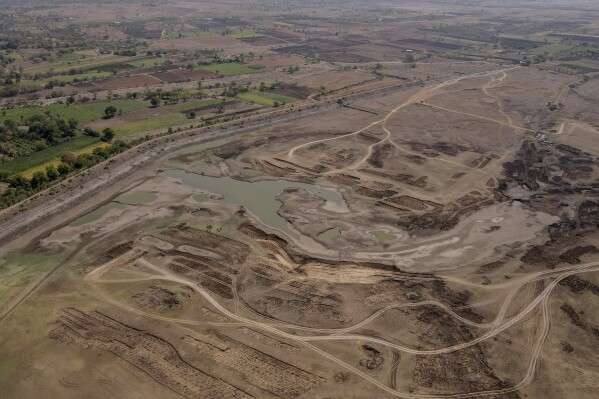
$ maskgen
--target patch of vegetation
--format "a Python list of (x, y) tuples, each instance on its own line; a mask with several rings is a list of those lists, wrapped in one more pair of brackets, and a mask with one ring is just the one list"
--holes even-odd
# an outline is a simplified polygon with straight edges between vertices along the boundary
[(599, 70), (599, 64), (590, 62), (583, 60), (578, 60), (576, 61), (566, 62), (565, 65), (576, 67), (592, 69)]
[(238, 94), (237, 97), (242, 100), (248, 102), (266, 106), (273, 106), (271, 107), (292, 103), (299, 100), (292, 97), (265, 92), (254, 92), (252, 93), (246, 93)]
[(118, 110), (122, 111), (122, 113), (128, 113), (144, 109), (149, 107), (149, 104), (140, 100), (117, 99), (119, 100), (90, 103), (79, 105), (76, 107), (80, 107), (95, 113), (101, 116), (105, 112), (106, 107), (111, 106), (115, 107)]
[(209, 36), (213, 33), (209, 30), (182, 30), (180, 31), (169, 31), (165, 33), (164, 38), (167, 39), (172, 39), (192, 37), (198, 37)]
[(100, 56), (75, 62), (61, 63), (55, 63), (26, 70), (25, 73), (29, 75), (51, 72), (59, 73), (60, 72), (67, 72), (70, 70), (92, 70), (95, 68), (106, 67), (112, 64), (126, 63), (148, 57), (143, 56), (135, 58), (129, 56), (110, 55), (106, 56)]
[(93, 112), (80, 105), (54, 104), (46, 106), (20, 107), (20, 108), (7, 109), (0, 111), (0, 120), (4, 121), (8, 119), (12, 120), (19, 124), (22, 124), (24, 120), (37, 115), (42, 115), (46, 114), (62, 118), (72, 118), (81, 123), (87, 122), (101, 117), (103, 110), (100, 112)]
[[(47, 168), (52, 167), (58, 168), (61, 162), (60, 156), (64, 153), (59, 153), (55, 158), (48, 162), (39, 165), (18, 173), (30, 180), (34, 173), (41, 171), (47, 171)], [(76, 149), (76, 146), (71, 147), (70, 151), (65, 152), (71, 152), (78, 156), (82, 154), (92, 154), (96, 148), (108, 147), (110, 144), (103, 142), (99, 142), (97, 143), (79, 150)]]
[(204, 70), (214, 73), (220, 76), (233, 76), (238, 75), (255, 73), (259, 71), (265, 67), (258, 65), (249, 65), (233, 62), (228, 63), (217, 63), (205, 65), (201, 65), (197, 68)]
[(60, 157), (61, 161), (57, 168), (51, 164), (44, 170), (35, 171), (30, 178), (17, 174), (6, 178), (9, 184), (8, 188), (0, 194), (0, 209), (8, 207), (45, 189), (55, 181), (59, 181), (68, 177), (72, 171), (84, 169), (92, 166), (112, 156), (130, 148), (132, 144), (118, 141), (108, 146), (95, 148), (91, 153), (83, 153), (78, 155), (72, 152), (63, 152)]
[(174, 105), (169, 108), (170, 110), (178, 112), (184, 112), (207, 106), (215, 105), (221, 103), (226, 103), (234, 100), (231, 98), (224, 98), (222, 99), (211, 99), (196, 101), (187, 102)]
[(341, 235), (341, 230), (338, 228), (330, 228), (320, 233), (317, 238), (322, 241), (329, 241), (334, 239)]
[(8, 162), (0, 163), (0, 175), (3, 171), (12, 174), (21, 173), (60, 158), (61, 154), (65, 152), (77, 152), (100, 142), (99, 138), (94, 138), (86, 136), (80, 136), (72, 140), (55, 145), (36, 152), (28, 156), (19, 157), (16, 159)]
[(168, 60), (157, 58), (144, 58), (135, 60), (131, 61), (128, 61), (127, 64), (133, 67), (143, 67), (158, 66), (162, 66), (166, 64)]
[(561, 52), (566, 51), (567, 51), (573, 48), (573, 46), (564, 44), (550, 44), (544, 46), (538, 47), (531, 50), (532, 53), (537, 54), (543, 54), (554, 55)]
[(260, 171), (252, 168), (247, 167), (243, 167), (240, 172), (244, 176), (248, 177), (252, 177), (261, 176), (265, 174)]
[(375, 231), (371, 231), (368, 233), (377, 239), (383, 241), (391, 241), (396, 239), (396, 236), (393, 235), (383, 230), (379, 230)]
[(64, 118), (72, 118), (81, 123), (88, 122), (102, 117), (106, 108), (111, 105), (118, 109), (123, 113), (133, 112), (142, 109), (147, 108), (148, 104), (139, 100), (118, 100), (81, 104), (74, 105), (60, 104), (54, 104), (46, 106), (21, 107), (17, 108), (7, 109), (0, 111), (0, 122), (9, 119), (21, 124), (24, 120), (36, 115), (41, 115), (50, 114), (48, 115)]
[(175, 126), (189, 122), (185, 114), (178, 113), (169, 113), (158, 117), (140, 121), (133, 122), (113, 127), (116, 137), (120, 137), (159, 129), (168, 127)]
[(228, 36), (237, 39), (248, 38), (252, 38), (263, 37), (264, 35), (255, 31), (246, 30), (242, 30), (232, 31), (230, 30), (226, 32), (227, 37)]

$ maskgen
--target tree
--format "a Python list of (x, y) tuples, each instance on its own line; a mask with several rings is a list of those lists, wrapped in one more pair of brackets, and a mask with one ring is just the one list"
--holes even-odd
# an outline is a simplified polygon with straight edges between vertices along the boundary
[(101, 158), (106, 159), (110, 156), (110, 151), (105, 147), (98, 147), (93, 150), (93, 155)]
[(100, 137), (100, 133), (97, 131), (89, 127), (87, 127), (84, 129), (84, 133), (86, 136), (93, 137)]
[(160, 98), (158, 97), (152, 97), (150, 101), (150, 102), (153, 107), (157, 107), (160, 103)]
[(71, 165), (67, 163), (63, 162), (59, 164), (57, 169), (59, 174), (63, 176), (69, 173), (72, 169)]
[(117, 112), (117, 109), (113, 106), (109, 106), (105, 108), (104, 113), (104, 119), (109, 119), (115, 116)]
[(74, 96), (68, 96), (66, 99), (66, 103), (70, 105), (71, 103), (72, 105), (75, 101), (75, 100)]
[(57, 179), (60, 175), (60, 174), (54, 165), (50, 165), (46, 167), (46, 174), (49, 180), (52, 181)]
[(89, 160), (90, 162), (89, 155), (87, 154), (80, 154), (77, 158), (77, 159), (74, 165), (75, 168), (80, 169), (85, 167), (89, 165)]
[(77, 155), (71, 152), (66, 152), (61, 155), (61, 161), (71, 166), (73, 166), (77, 159)]
[(115, 135), (114, 131), (110, 128), (106, 128), (102, 130), (102, 135), (101, 140), (105, 142), (111, 142)]
[(3, 122), (4, 125), (7, 129), (12, 131), (16, 129), (17, 125), (16, 122), (11, 119), (5, 119)]
[(32, 188), (38, 188), (42, 186), (47, 182), (48, 182), (48, 178), (45, 172), (41, 171), (36, 171), (33, 175), (31, 179), (31, 184)]
[(10, 186), (14, 188), (19, 188), (28, 189), (30, 188), (30, 184), (29, 180), (21, 175), (17, 175), (13, 177), (12, 177), (9, 182)]
[(196, 113), (192, 111), (188, 113), (188, 118), (192, 119), (195, 118), (196, 118)]

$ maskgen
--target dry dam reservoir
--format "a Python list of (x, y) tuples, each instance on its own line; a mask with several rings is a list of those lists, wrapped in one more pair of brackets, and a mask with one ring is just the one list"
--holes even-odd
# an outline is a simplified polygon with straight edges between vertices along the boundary
[(599, 7), (591, 1), (431, 1), (252, 0), (186, 1), (32, 0), (24, 2), (0, 1), (0, 307), (0, 398), (257, 399), (592, 399), (599, 397), (599, 92)]

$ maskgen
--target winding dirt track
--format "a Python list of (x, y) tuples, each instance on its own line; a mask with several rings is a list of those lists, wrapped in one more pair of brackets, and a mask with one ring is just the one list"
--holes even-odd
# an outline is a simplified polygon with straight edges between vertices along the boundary
[[(275, 325), (254, 320), (229, 310), (203, 288), (194, 282), (174, 274), (149, 262), (143, 258), (136, 260), (143, 266), (156, 272), (155, 278), (178, 283), (190, 287), (199, 294), (218, 311), (239, 324), (247, 325), (296, 342), (306, 347), (358, 375), (383, 390), (397, 397), (413, 399), (432, 398), (465, 398), (480, 397), (510, 393), (518, 390), (533, 382), (543, 344), (550, 330), (550, 318), (548, 310), (548, 302), (551, 294), (560, 281), (572, 275), (599, 270), (599, 262), (595, 262), (568, 267), (560, 270), (552, 270), (535, 273), (518, 280), (494, 286), (481, 286), (481, 288), (512, 288), (492, 323), (478, 324), (461, 317), (447, 307), (434, 301), (424, 301), (420, 303), (402, 305), (411, 307), (427, 305), (439, 306), (450, 314), (466, 324), (489, 329), (486, 333), (469, 341), (446, 347), (430, 350), (419, 350), (394, 343), (380, 338), (357, 334), (350, 335), (346, 333), (362, 327), (393, 307), (389, 306), (381, 309), (368, 318), (350, 327), (339, 329), (311, 329), (301, 326), (280, 323)], [(509, 388), (495, 390), (447, 395), (421, 395), (399, 392), (393, 389), (311, 343), (319, 341), (339, 341), (356, 340), (377, 343), (399, 351), (416, 355), (429, 355), (450, 353), (471, 347), (493, 337), (523, 321), (538, 308), (540, 310), (541, 324), (526, 371), (520, 382)], [(533, 282), (545, 280), (554, 279), (539, 294), (517, 313), (509, 318), (505, 317), (511, 303), (518, 291)], [(90, 273), (86, 278), (87, 283), (102, 282), (101, 277), (111, 265), (101, 267), (96, 273)], [(281, 329), (308, 330), (312, 333), (325, 333), (321, 335), (298, 335), (287, 332)], [(231, 325), (231, 323), (209, 323), (195, 322), (195, 324)], [(165, 318), (136, 311), (136, 313), (161, 319)]]
[[(442, 89), (455, 84), (465, 79), (491, 76), (492, 80), (481, 88), (485, 93), (499, 101), (497, 97), (490, 94), (487, 91), (491, 84), (501, 83), (506, 76), (508, 71), (519, 69), (519, 66), (492, 71), (480, 72), (451, 79), (433, 86), (425, 88), (412, 95), (388, 113), (385, 117), (370, 124), (354, 132), (338, 136), (322, 139), (315, 140), (295, 146), (288, 151), (287, 157), (292, 160), (296, 151), (302, 148), (315, 144), (344, 138), (353, 136), (363, 132), (379, 124), (385, 133), (385, 137), (367, 147), (366, 153), (360, 160), (346, 167), (327, 171), (323, 175), (338, 173), (342, 173), (349, 170), (354, 170), (358, 168), (367, 161), (372, 154), (374, 147), (388, 141), (396, 147), (404, 152), (410, 152), (402, 148), (391, 139), (391, 133), (387, 127), (387, 123), (402, 109), (410, 105), (421, 103), (423, 105), (444, 110), (448, 112), (457, 113), (472, 117), (490, 121), (494, 123), (511, 127), (517, 131), (521, 130), (530, 132), (534, 132), (530, 129), (514, 125), (509, 117), (504, 114), (508, 119), (508, 122), (455, 110), (453, 110), (427, 103), (426, 100)], [(486, 172), (451, 161), (442, 159), (437, 160), (447, 162), (482, 173)], [(498, 74), (503, 74), (498, 80), (492, 76)]]
[[(157, 273), (148, 275), (139, 280), (153, 279), (170, 281), (190, 287), (232, 322), (207, 322), (164, 317), (147, 313), (112, 298), (101, 288), (101, 284), (114, 284), (125, 283), (129, 280), (118, 280), (103, 279), (104, 274), (117, 267), (119, 262), (107, 264), (88, 274), (82, 283), (103, 299), (123, 309), (147, 317), (184, 324), (223, 326), (241, 325), (255, 328), (298, 343), (343, 367), (386, 392), (396, 397), (412, 399), (435, 398), (472, 398), (504, 394), (516, 391), (531, 383), (534, 379), (542, 349), (551, 326), (548, 304), (551, 294), (560, 281), (572, 275), (599, 270), (599, 262), (571, 266), (557, 270), (550, 270), (531, 274), (521, 279), (493, 285), (482, 285), (459, 279), (444, 277), (445, 281), (486, 290), (506, 290), (507, 294), (494, 319), (488, 323), (476, 323), (459, 315), (456, 310), (436, 301), (426, 301), (401, 305), (392, 305), (382, 308), (363, 320), (351, 326), (338, 329), (322, 329), (269, 321), (260, 321), (241, 315), (239, 304), (240, 300), (234, 286), (234, 311), (229, 310), (201, 286), (153, 264), (142, 257), (135, 261)], [(311, 342), (330, 341), (351, 341), (356, 340), (377, 343), (397, 351), (417, 355), (430, 355), (450, 353), (468, 348), (492, 338), (524, 321), (536, 311), (541, 320), (526, 371), (519, 382), (512, 387), (504, 389), (446, 395), (421, 395), (397, 391), (315, 345)], [(464, 324), (484, 330), (481, 335), (469, 341), (438, 349), (421, 350), (398, 344), (381, 338), (351, 333), (370, 323), (388, 311), (394, 309), (420, 306), (436, 306)], [(384, 118), (352, 133), (340, 136), (312, 141), (292, 148), (288, 153), (289, 158), (294, 157), (297, 150), (313, 144), (353, 136), (379, 124), (386, 134), (382, 140), (368, 147), (366, 155), (355, 163), (342, 169), (326, 173), (337, 173), (344, 170), (357, 168), (369, 158), (375, 146), (388, 141), (402, 151), (406, 151), (393, 141), (386, 124), (403, 108), (416, 103), (487, 120), (521, 131), (531, 131), (513, 124), (511, 118), (502, 111), (508, 122), (447, 109), (426, 103), (425, 100), (443, 88), (468, 78), (491, 76), (492, 80), (481, 88), (486, 94), (500, 100), (486, 91), (506, 78), (508, 71), (519, 68), (514, 67), (504, 69), (467, 75), (421, 90), (389, 112)], [(552, 279), (550, 283), (514, 315), (506, 317), (517, 294), (534, 282)], [(85, 188), (90, 190), (106, 183), (116, 176), (128, 173), (134, 166), (146, 163), (153, 154), (146, 153), (140, 155), (124, 166), (122, 171), (117, 169), (91, 184), (98, 185)], [(60, 204), (51, 202), (41, 207), (40, 212), (49, 212)], [(482, 173), (486, 172), (459, 164), (463, 167)], [(312, 335), (299, 335), (295, 331), (304, 331)], [(448, 160), (438, 159), (441, 161), (455, 163)], [(71, 192), (71, 198), (78, 195)]]

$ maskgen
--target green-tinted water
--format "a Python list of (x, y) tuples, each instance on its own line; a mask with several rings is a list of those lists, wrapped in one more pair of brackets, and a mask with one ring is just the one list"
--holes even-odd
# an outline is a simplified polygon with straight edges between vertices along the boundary
[(326, 200), (331, 201), (338, 205), (343, 205), (344, 201), (341, 195), (337, 192), (306, 183), (292, 182), (283, 180), (271, 181), (245, 182), (226, 177), (219, 178), (192, 173), (181, 170), (170, 170), (161, 173), (161, 176), (179, 179), (186, 185), (225, 197), (214, 202), (226, 204), (237, 204), (242, 206), (254, 215), (259, 218), (261, 222), (273, 228), (278, 229), (297, 236), (298, 235), (290, 230), (287, 223), (277, 212), (282, 204), (275, 198), (287, 189), (292, 188), (303, 189)]
[(339, 228), (332, 228), (327, 230), (326, 230), (318, 235), (318, 239), (322, 241), (327, 241), (332, 240), (336, 238), (341, 235), (341, 232)]
[(88, 213), (72, 222), (70, 225), (76, 227), (84, 225), (98, 220), (103, 217), (106, 213), (112, 209), (122, 209), (126, 207), (126, 205), (119, 203), (111, 202), (104, 205), (89, 213)]
[(394, 235), (388, 233), (387, 231), (383, 230), (378, 230), (376, 231), (370, 231), (369, 234), (381, 241), (388, 241), (395, 240), (397, 237)]
[(247, 168), (247, 167), (241, 169), (241, 173), (243, 176), (250, 177), (261, 176), (265, 174), (253, 168)]
[(213, 216), (211, 212), (209, 210), (201, 209), (202, 210), (193, 211), (191, 214), (196, 217), (211, 217)]
[(198, 202), (205, 202), (210, 200), (210, 195), (208, 194), (195, 194), (194, 196), (193, 194), (193, 199)]
[(118, 197), (113, 201), (125, 204), (130, 205), (142, 204), (149, 203), (157, 199), (156, 193), (141, 191), (136, 191), (134, 192), (126, 193)]

